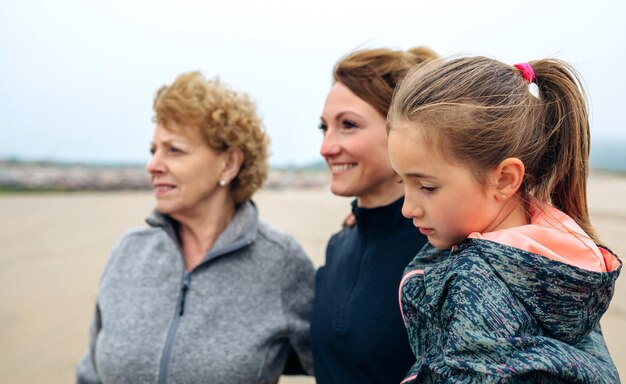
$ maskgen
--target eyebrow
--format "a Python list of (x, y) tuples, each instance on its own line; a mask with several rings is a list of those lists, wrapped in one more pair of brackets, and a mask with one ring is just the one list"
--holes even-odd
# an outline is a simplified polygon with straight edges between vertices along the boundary
[(434, 176), (418, 173), (409, 173), (405, 176), (421, 179), (436, 179), (436, 177)]
[[(358, 119), (364, 119), (366, 120), (367, 118), (360, 114), (356, 112), (352, 111), (342, 111), (338, 113), (330, 120), (339, 121), (347, 114), (350, 113), (355, 114)], [(323, 116), (320, 116), (320, 120), (325, 123), (327, 122), (326, 119), (325, 120)]]
[[(406, 176), (408, 177), (422, 179), (438, 179), (434, 176), (426, 175), (427, 174), (415, 173), (407, 173)], [(401, 177), (395, 170), (393, 171), (396, 176)]]
[(341, 111), (335, 116), (335, 120), (339, 120), (344, 117), (345, 114), (351, 113), (355, 115), (359, 118), (364, 118), (362, 115), (353, 111)]
[(155, 142), (151, 141), (150, 144), (150, 148), (154, 148), (158, 145), (162, 145), (168, 147), (172, 147), (172, 146), (184, 148), (191, 150), (191, 148), (196, 146), (193, 143), (187, 142), (181, 140), (175, 139), (166, 139), (155, 144)]

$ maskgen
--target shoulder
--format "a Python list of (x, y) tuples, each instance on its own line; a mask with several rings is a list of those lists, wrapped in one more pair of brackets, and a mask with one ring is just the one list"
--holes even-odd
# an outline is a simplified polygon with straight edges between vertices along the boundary
[(259, 221), (257, 238), (255, 242), (257, 251), (269, 256), (284, 259), (288, 262), (300, 264), (312, 264), (310, 260), (300, 243), (292, 236), (280, 230), (276, 229), (265, 223)]
[(127, 230), (114, 246), (108, 257), (105, 267), (101, 275), (101, 280), (104, 280), (106, 276), (110, 275), (110, 271), (114, 270), (121, 271), (131, 269), (137, 265), (146, 253), (150, 253), (150, 249), (162, 247), (167, 239), (167, 234), (159, 228), (150, 227), (144, 228), (135, 228)]
[(433, 252), (434, 247), (429, 245), (424, 247), (416, 261), (419, 261), (424, 268), (431, 283), (438, 285), (456, 283), (464, 284), (477, 278), (491, 279), (493, 272), (488, 259), (489, 255), (489, 250), (482, 249), (482, 244), (473, 241), (465, 243), (450, 251), (445, 251)]
[(161, 228), (147, 227), (145, 228), (135, 228), (127, 230), (123, 235), (114, 248), (113, 253), (119, 252), (137, 247), (144, 247), (147, 245), (161, 242), (167, 235)]
[(272, 247), (279, 249), (286, 252), (290, 250), (293, 246), (299, 246), (296, 240), (290, 235), (267, 224), (263, 222), (258, 222), (258, 229), (257, 238), (256, 242), (261, 244), (265, 246)]
[(409, 262), (404, 272), (405, 278), (408, 274), (413, 275), (418, 274), (423, 276), (429, 284), (440, 285), (446, 282), (455, 281), (471, 275), (485, 268), (489, 268), (489, 263), (486, 262), (481, 249), (473, 246), (469, 247), (458, 248), (454, 250), (439, 250), (434, 247), (430, 243), (426, 243), (419, 251), (415, 257)]
[(327, 245), (327, 251), (332, 249), (338, 247), (342, 246), (343, 244), (350, 243), (358, 239), (356, 227), (344, 227), (339, 231), (333, 234), (330, 238)]
[(498, 312), (502, 307), (514, 305), (510, 302), (510, 290), (506, 283), (493, 267), (489, 259), (490, 255), (483, 249), (480, 243), (469, 242), (450, 252), (446, 257), (439, 261), (426, 266), (423, 281), (431, 307), (440, 310), (451, 307), (462, 307), (472, 312), (482, 307), (490, 307), (491, 311)]
[(163, 229), (156, 227), (143, 227), (141, 228), (131, 228), (126, 231), (121, 237), (120, 242), (131, 241), (135, 240), (142, 239), (164, 233)]
[(356, 226), (353, 226), (349, 227), (344, 227), (340, 230), (331, 235), (329, 242), (338, 242), (343, 240), (352, 236), (356, 233)]
[(302, 299), (296, 292), (307, 292), (306, 297), (311, 296), (312, 298), (315, 273), (315, 268), (311, 260), (304, 250), (302, 246), (290, 235), (259, 221), (258, 234), (257, 239), (255, 242), (255, 254), (262, 258), (263, 262), (274, 266), (279, 273), (277, 279), (282, 287), (283, 299), (287, 304)]

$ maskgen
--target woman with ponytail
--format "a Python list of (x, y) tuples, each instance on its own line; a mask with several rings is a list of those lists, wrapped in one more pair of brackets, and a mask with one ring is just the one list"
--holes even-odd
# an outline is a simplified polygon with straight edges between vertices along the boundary
[(396, 84), (405, 76), (411, 67), (437, 57), (433, 51), (423, 46), (406, 51), (386, 49), (368, 49), (350, 53), (336, 64), (333, 75), (333, 84), (328, 94), (321, 117), (320, 129), (324, 137), (320, 151), (327, 163), (332, 176), (331, 191), (336, 195), (354, 197), (352, 211), (356, 224), (345, 228), (331, 237), (328, 244), (325, 265), (318, 270), (311, 328), (311, 344), (314, 356), (314, 372), (318, 384), (383, 383), (399, 383), (415, 360), (410, 349), (397, 302), (397, 290), (404, 268), (426, 242), (426, 238), (415, 231), (410, 220), (403, 218), (401, 214), (403, 195), (402, 187), (390, 166), (387, 149), (386, 117)]
[(618, 383), (619, 377), (604, 342), (599, 323), (612, 298), (621, 263), (615, 254), (601, 244), (591, 225), (587, 207), (586, 188), (590, 140), (587, 106), (579, 75), (571, 66), (559, 60), (547, 59), (511, 66), (482, 56), (434, 61), (410, 73), (395, 92), (388, 118), (390, 164), (402, 179), (406, 198), (401, 212), (430, 240), (406, 268), (400, 287), (401, 311), (417, 361), (403, 382), (508, 383)]

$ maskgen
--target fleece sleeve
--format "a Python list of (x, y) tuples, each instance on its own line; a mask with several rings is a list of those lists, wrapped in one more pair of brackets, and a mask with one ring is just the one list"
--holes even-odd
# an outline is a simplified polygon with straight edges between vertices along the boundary
[(312, 373), (313, 365), (309, 339), (310, 319), (313, 302), (315, 269), (310, 259), (299, 244), (294, 240), (290, 238), (289, 255), (284, 267), (282, 294), (282, 302), (284, 315), (288, 330), (288, 335), (290, 346), (297, 355), (303, 368), (310, 374)]
[[(96, 341), (102, 327), (102, 319), (99, 305), (96, 303), (94, 314), (90, 327), (89, 334), (89, 343), (87, 352), (80, 361), (76, 370), (76, 382), (79, 384), (92, 384), (101, 383), (101, 379), (98, 374), (95, 362), (95, 351)], [(100, 278), (100, 284), (106, 277), (106, 275), (110, 267), (114, 262), (114, 261), (122, 252), (120, 251), (128, 238), (128, 236), (123, 236), (113, 249)]]
[(101, 381), (96, 370), (95, 361), (95, 342), (101, 326), (101, 320), (99, 308), (96, 304), (94, 316), (90, 326), (89, 343), (89, 348), (87, 353), (83, 357), (77, 366), (76, 379), (77, 384), (92, 384), (101, 383)]

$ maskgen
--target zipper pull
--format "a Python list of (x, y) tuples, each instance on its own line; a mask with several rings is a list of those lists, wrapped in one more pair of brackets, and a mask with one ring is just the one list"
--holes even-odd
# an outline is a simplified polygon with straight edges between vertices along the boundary
[(181, 296), (180, 307), (179, 316), (181, 316), (184, 314), (184, 310), (186, 295), (189, 288), (190, 282), (190, 276), (187, 272), (184, 277), (182, 286), (181, 291)]

